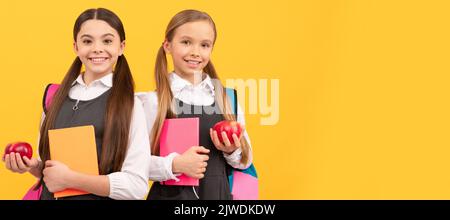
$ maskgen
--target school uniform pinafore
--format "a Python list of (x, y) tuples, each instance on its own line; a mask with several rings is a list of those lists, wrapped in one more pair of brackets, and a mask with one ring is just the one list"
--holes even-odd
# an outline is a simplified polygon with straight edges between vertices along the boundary
[[(232, 200), (229, 183), (227, 177), (229, 170), (229, 166), (224, 157), (222, 152), (215, 147), (210, 137), (209, 129), (213, 127), (218, 122), (224, 120), (223, 114), (218, 114), (217, 106), (215, 102), (209, 106), (190, 105), (177, 99), (177, 112), (182, 112), (176, 116), (179, 118), (191, 118), (195, 117), (199, 118), (200, 125), (199, 138), (199, 145), (204, 147), (210, 150), (208, 163), (204, 178), (200, 179), (198, 187), (184, 186), (163, 185), (158, 182), (154, 182), (146, 199), (150, 200), (194, 200), (198, 199), (203, 200)], [(180, 111), (188, 109), (191, 111)], [(211, 111), (212, 107), (216, 110)], [(210, 113), (214, 111), (214, 115)], [(195, 195), (197, 194), (199, 198)]]
[[(65, 128), (80, 126), (93, 125), (95, 132), (95, 138), (97, 150), (97, 158), (100, 163), (100, 155), (102, 151), (102, 145), (103, 139), (106, 109), (108, 98), (112, 90), (110, 89), (92, 100), (82, 101), (80, 100), (77, 105), (77, 100), (67, 97), (64, 101), (58, 114), (55, 121), (54, 129)], [(93, 194), (88, 194), (86, 195), (63, 197), (58, 199), (65, 200), (105, 200), (111, 198), (98, 196)], [(43, 188), (40, 200), (51, 200), (55, 199), (53, 193), (50, 193), (42, 180)]]

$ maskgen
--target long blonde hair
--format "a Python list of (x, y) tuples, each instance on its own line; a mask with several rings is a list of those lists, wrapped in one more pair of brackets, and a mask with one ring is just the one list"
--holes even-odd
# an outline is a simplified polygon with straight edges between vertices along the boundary
[[(159, 49), (156, 60), (155, 67), (155, 78), (158, 100), (158, 110), (151, 134), (152, 139), (151, 144), (151, 150), (153, 155), (159, 155), (159, 139), (164, 120), (167, 118), (176, 118), (172, 104), (173, 95), (171, 91), (170, 85), (168, 68), (166, 55), (163, 44)], [(211, 17), (207, 13), (195, 10), (185, 10), (176, 14), (171, 20), (166, 28), (165, 37), (165, 41), (172, 42), (176, 29), (185, 23), (197, 21), (208, 21), (212, 25), (214, 32), (214, 44), (217, 37), (217, 33), (215, 24)], [(236, 120), (236, 116), (232, 112), (227, 94), (225, 92), (211, 60), (208, 62), (203, 71), (210, 76), (215, 88), (215, 100), (224, 116), (225, 120)], [(241, 137), (241, 144), (242, 154), (241, 163), (245, 164), (248, 162), (249, 152), (249, 145), (245, 137)]]

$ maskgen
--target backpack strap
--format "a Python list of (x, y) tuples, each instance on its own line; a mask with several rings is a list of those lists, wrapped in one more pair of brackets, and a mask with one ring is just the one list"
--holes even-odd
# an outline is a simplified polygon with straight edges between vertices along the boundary
[(226, 89), (226, 93), (230, 101), (231, 107), (234, 115), (237, 116), (237, 112), (238, 107), (237, 100), (237, 91), (235, 89), (231, 88), (224, 88)]
[(60, 85), (58, 84), (48, 84), (45, 90), (43, 97), (43, 102), (42, 100), (43, 108), (44, 112), (47, 113), (47, 111), (53, 99), (53, 98), (57, 91)]

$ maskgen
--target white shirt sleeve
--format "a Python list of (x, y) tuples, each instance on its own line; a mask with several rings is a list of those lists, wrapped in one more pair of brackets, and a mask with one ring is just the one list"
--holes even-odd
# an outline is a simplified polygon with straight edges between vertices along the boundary
[[(244, 169), (248, 168), (251, 164), (253, 159), (252, 153), (252, 149), (250, 139), (246, 128), (244, 131), (243, 137), (245, 137), (249, 145), (249, 151), (248, 162), (245, 164), (241, 163), (242, 153), (241, 148), (236, 149), (233, 153), (229, 154), (223, 153), (224, 156), (228, 164), (234, 168), (239, 169)], [(239, 123), (243, 126), (245, 127), (245, 119), (244, 114), (239, 104), (238, 103), (238, 107), (237, 122)]]
[(154, 122), (155, 122), (157, 113), (158, 105), (157, 95), (156, 92), (140, 92), (135, 94), (135, 96), (137, 96), (141, 102), (142, 103), (145, 116), (145, 119), (148, 131), (148, 134), (151, 134)]
[[(152, 160), (149, 164), (149, 173), (148, 175), (150, 180), (155, 181), (164, 181), (172, 179), (177, 181), (179, 180), (176, 176), (172, 171), (172, 165), (174, 157), (179, 155), (176, 153), (171, 153), (165, 157), (155, 156), (151, 156)], [(150, 137), (153, 126), (156, 119), (157, 112), (158, 106), (158, 101), (156, 92), (142, 92), (140, 93), (136, 93), (136, 96), (140, 99), (142, 103), (145, 116), (145, 120), (147, 125), (148, 138), (151, 144), (152, 137)]]
[(129, 141), (126, 156), (120, 172), (115, 172), (107, 175), (110, 183), (110, 193), (109, 197), (113, 199), (143, 199), (146, 197), (148, 190), (148, 179), (149, 167), (146, 165), (151, 163), (150, 145), (145, 122), (145, 117), (141, 101), (137, 98), (135, 98), (134, 105), (130, 127)]

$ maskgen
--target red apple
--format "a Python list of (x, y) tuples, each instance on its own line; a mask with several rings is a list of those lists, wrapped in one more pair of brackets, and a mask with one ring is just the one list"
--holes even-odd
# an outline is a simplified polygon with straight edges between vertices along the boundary
[(234, 121), (223, 120), (223, 121), (216, 123), (213, 127), (213, 128), (217, 133), (219, 139), (223, 144), (222, 131), (223, 131), (226, 133), (229, 140), (231, 144), (234, 144), (234, 140), (232, 136), (232, 134), (236, 134), (239, 139), (240, 136), (242, 131), (242, 127), (241, 126), (238, 122)]
[(33, 152), (33, 150), (30, 144), (26, 142), (15, 142), (7, 145), (5, 149), (5, 152), (4, 157), (6, 154), (10, 154), (12, 152), (18, 153), (22, 156), (21, 157), (25, 156), (30, 159), (31, 159)]
[(10, 150), (9, 149), (12, 144), (13, 143), (10, 143), (6, 146), (5, 151), (5, 152), (2, 158), (4, 159), (2, 160), (4, 160), (6, 153), (6, 152), (10, 152)]

